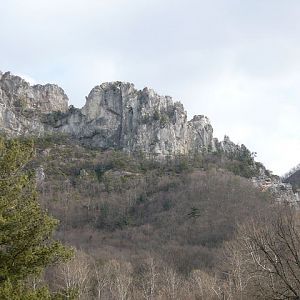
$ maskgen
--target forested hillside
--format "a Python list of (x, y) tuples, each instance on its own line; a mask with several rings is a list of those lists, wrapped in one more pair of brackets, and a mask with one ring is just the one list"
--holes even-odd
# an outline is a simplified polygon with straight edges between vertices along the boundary
[(121, 152), (115, 151), (98, 151), (82, 147), (74, 141), (63, 139), (56, 143), (50, 140), (48, 146), (45, 139), (37, 140), (38, 154), (34, 164), (43, 168), (44, 176), (39, 185), (40, 198), (45, 208), (61, 221), (59, 235), (61, 239), (91, 253), (95, 253), (98, 258), (119, 256), (122, 251), (121, 257), (130, 260), (132, 254), (143, 257), (145, 252), (154, 253), (181, 273), (186, 274), (195, 268), (212, 268), (216, 263), (215, 253), (223, 241), (231, 238), (238, 223), (268, 206), (269, 200), (268, 194), (261, 193), (245, 178), (233, 174), (230, 169), (243, 173), (253, 167), (246, 162), (229, 159), (221, 154), (200, 154), (190, 158), (182, 156), (168, 161), (151, 161), (142, 157), (132, 158)]
[[(233, 155), (223, 152), (207, 152), (161, 160), (147, 159), (142, 155), (132, 157), (120, 151), (88, 148), (70, 137), (60, 135), (34, 139), (32, 159), (25, 164), (22, 172), (31, 172), (35, 177), (38, 201), (47, 214), (60, 221), (54, 236), (67, 247), (74, 249), (74, 257), (66, 261), (46, 261), (40, 271), (15, 279), (25, 292), (12, 291), (6, 280), (0, 287), (4, 299), (11, 299), (12, 293), (17, 294), (16, 299), (82, 299), (265, 299), (265, 294), (271, 298), (286, 299), (299, 291), (298, 280), (300, 272), (298, 260), (292, 259), (298, 255), (300, 243), (296, 212), (283, 204), (276, 204), (271, 194), (254, 186), (249, 177), (260, 174), (263, 166), (254, 162), (252, 155), (245, 147), (241, 153)], [(19, 145), (29, 142), (20, 140)], [(28, 220), (34, 218), (29, 213)], [(281, 265), (277, 267), (278, 259)]]
[[(201, 153), (189, 157), (179, 156), (173, 159), (159, 161), (147, 159), (142, 155), (133, 157), (122, 152), (113, 150), (101, 151), (81, 146), (77, 141), (64, 136), (38, 139), (35, 141), (37, 154), (31, 166), (38, 170), (38, 188), (42, 205), (56, 218), (61, 221), (57, 236), (63, 242), (81, 251), (73, 263), (75, 269), (89, 266), (85, 281), (82, 286), (78, 286), (80, 279), (73, 278), (75, 286), (81, 290), (81, 299), (102, 295), (100, 299), (183, 299), (200, 297), (199, 287), (194, 285), (187, 297), (187, 287), (194, 284), (204, 276), (207, 280), (216, 280), (216, 275), (224, 263), (224, 242), (229, 241), (234, 237), (238, 225), (258, 215), (267, 216), (273, 203), (271, 196), (258, 190), (246, 177), (254, 176), (262, 166), (254, 163), (249, 151), (245, 148), (244, 152), (234, 156), (223, 153)], [(112, 279), (110, 281), (104, 276), (122, 276), (123, 284), (123, 297)], [(52, 274), (60, 271), (54, 270), (48, 274), (52, 288), (57, 289), (57, 283)], [(155, 287), (145, 289), (144, 284), (149, 285), (150, 276), (154, 276), (155, 271)], [(100, 290), (98, 280), (107, 282)]]

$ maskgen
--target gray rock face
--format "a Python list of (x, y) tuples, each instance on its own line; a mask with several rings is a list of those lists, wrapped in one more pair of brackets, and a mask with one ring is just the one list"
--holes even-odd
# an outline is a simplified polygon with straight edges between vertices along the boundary
[(30, 86), (30, 84), (18, 76), (11, 75), (8, 71), (4, 74), (0, 73), (0, 130), (10, 136), (29, 134), (40, 134), (44, 132), (44, 126), (40, 120), (40, 116), (46, 113), (50, 113), (54, 111), (60, 111), (65, 112), (68, 108), (68, 99), (63, 90), (56, 85), (51, 84)]
[(187, 115), (181, 103), (177, 102), (173, 102), (171, 97), (167, 96), (160, 96), (150, 89), (146, 88), (140, 91), (135, 89), (133, 84), (118, 82), (105, 83), (92, 89), (87, 98), (85, 106), (80, 110), (74, 110), (63, 119), (56, 122), (55, 126), (57, 131), (74, 135), (90, 145), (95, 147), (106, 148), (113, 148), (122, 149), (130, 153), (136, 153), (141, 152), (159, 157), (187, 154), (191, 152), (199, 151), (204, 148), (208, 148), (212, 144), (213, 136), (213, 129), (207, 117), (203, 116), (195, 116), (191, 121), (187, 122)]
[(137, 153), (142, 152), (150, 156), (162, 157), (187, 154), (213, 148), (214, 143), (213, 134), (213, 129), (207, 117), (200, 115), (187, 122), (187, 115), (182, 104), (178, 102), (174, 102), (170, 96), (161, 96), (150, 89), (136, 90), (133, 84), (120, 82), (104, 83), (93, 88), (86, 100), (86, 104), (82, 109), (68, 108), (68, 99), (63, 90), (57, 86), (49, 84), (32, 86), (20, 77), (8, 73), (0, 74), (0, 129), (10, 136), (31, 134), (36, 135), (47, 133), (63, 133), (71, 135), (79, 139), (84, 143), (93, 147), (122, 149), (129, 153)]
[(283, 182), (288, 183), (290, 183), (293, 187), (294, 191), (298, 191), (296, 192), (300, 193), (300, 164), (299, 164), (292, 169), (286, 174), (282, 177)]
[(193, 117), (193, 119), (189, 121), (187, 125), (188, 127), (188, 152), (198, 152), (204, 149), (205, 147), (208, 151), (209, 150), (215, 151), (215, 141), (213, 138), (213, 129), (208, 118), (202, 115), (198, 115)]
[(39, 166), (36, 170), (36, 183), (38, 186), (42, 185), (44, 181), (46, 176), (44, 172), (44, 168), (41, 166)]
[(240, 146), (232, 142), (229, 137), (225, 135), (223, 141), (220, 142), (219, 148), (226, 153), (235, 153), (240, 151)]
[(287, 183), (283, 183), (280, 178), (272, 178), (262, 174), (262, 175), (258, 177), (252, 178), (252, 181), (256, 187), (257, 187), (263, 191), (267, 191), (272, 194), (277, 201), (281, 203), (288, 203), (298, 208), (300, 208), (299, 203), (299, 198), (298, 194), (293, 192), (293, 189), (291, 184)]

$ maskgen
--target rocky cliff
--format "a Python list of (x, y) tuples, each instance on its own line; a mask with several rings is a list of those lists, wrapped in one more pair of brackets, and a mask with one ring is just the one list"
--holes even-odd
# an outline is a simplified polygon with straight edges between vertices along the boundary
[(299, 193), (300, 193), (300, 164), (299, 164), (291, 170), (285, 175), (284, 174), (283, 179), (282, 177), (283, 182), (288, 183), (292, 185), (294, 190), (295, 191)]
[(297, 207), (299, 209), (300, 205), (299, 200), (299, 195), (293, 191), (293, 188), (291, 184), (287, 182), (282, 182), (282, 181), (279, 177), (275, 176), (266, 176), (266, 175), (262, 173), (261, 175), (256, 177), (252, 178), (252, 181), (256, 187), (265, 192), (267, 191), (267, 192), (271, 193), (278, 202), (288, 203), (292, 205)]
[(271, 192), (278, 201), (287, 201), (298, 204), (299, 198), (293, 193), (291, 185), (282, 183), (278, 178), (267, 175), (266, 169), (260, 164), (255, 163), (252, 153), (243, 145), (235, 145), (226, 135), (223, 141), (219, 142), (213, 136), (213, 129), (208, 118), (202, 115), (195, 116), (188, 122), (187, 115), (181, 102), (173, 102), (171, 97), (158, 95), (154, 90), (146, 88), (137, 91), (132, 83), (115, 82), (105, 83), (93, 88), (86, 98), (86, 103), (83, 108), (79, 109), (72, 106), (68, 107), (68, 98), (62, 89), (56, 85), (50, 84), (32, 86), (22, 78), (12, 75), (8, 72), (3, 74), (0, 71), (0, 131), (10, 137), (30, 135), (38, 135), (62, 133), (73, 137), (85, 145), (103, 149), (118, 149), (130, 153), (142, 153), (147, 156), (161, 158), (203, 152), (220, 151), (230, 158), (245, 163), (253, 175), (259, 171), (260, 175), (253, 178), (253, 183), (262, 190)]
[(41, 120), (41, 115), (59, 111), (66, 112), (68, 109), (68, 98), (62, 89), (56, 85), (51, 84), (41, 85), (36, 85), (32, 86), (22, 78), (12, 75), (8, 72), (2, 74), (0, 71), (0, 130), (9, 136), (13, 136), (29, 134), (42, 134), (45, 130), (44, 126)]
[(105, 149), (110, 148), (122, 149), (127, 152), (132, 153), (141, 152), (160, 157), (172, 156), (179, 154), (186, 154), (214, 148), (213, 129), (207, 117), (200, 115), (195, 117), (187, 122), (187, 115), (182, 104), (178, 102), (174, 102), (170, 96), (161, 96), (151, 89), (136, 90), (133, 84), (120, 82), (104, 83), (93, 88), (86, 99), (86, 103), (82, 109), (77, 109), (71, 106), (68, 110), (68, 98), (62, 89), (55, 85), (36, 85), (32, 86), (20, 77), (6, 73), (0, 76), (0, 130), (10, 136), (31, 134), (36, 135), (59, 132), (71, 135), (81, 140), (84, 144)]

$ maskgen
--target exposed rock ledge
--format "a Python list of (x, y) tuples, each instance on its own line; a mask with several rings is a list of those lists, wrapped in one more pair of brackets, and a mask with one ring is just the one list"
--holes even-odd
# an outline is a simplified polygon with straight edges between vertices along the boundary
[[(246, 147), (235, 145), (227, 136), (220, 144), (213, 136), (213, 129), (208, 118), (202, 115), (194, 116), (191, 121), (187, 121), (187, 114), (181, 102), (174, 102), (170, 96), (161, 96), (151, 89), (136, 90), (132, 83), (115, 82), (105, 83), (93, 88), (86, 99), (86, 103), (82, 109), (77, 109), (72, 106), (68, 107), (68, 98), (61, 87), (52, 84), (40, 85), (31, 85), (23, 79), (8, 72), (0, 74), (0, 131), (8, 136), (31, 135), (41, 135), (55, 133), (63, 133), (73, 136), (87, 145), (104, 149), (109, 148), (121, 149), (129, 153), (142, 152), (149, 156), (162, 157), (188, 154), (205, 150), (210, 151), (221, 150), (225, 153), (231, 154), (241, 152)], [(293, 194), (291, 186), (265, 176), (265, 169), (262, 169), (262, 176), (253, 179), (254, 184), (263, 190), (270, 190), (279, 201), (289, 201), (295, 203), (300, 203), (297, 195)]]
[(68, 98), (62, 89), (56, 85), (49, 84), (32, 86), (23, 79), (8, 72), (4, 74), (0, 73), (0, 130), (9, 136), (24, 135), (40, 135), (47, 133), (59, 132), (69, 134), (89, 145), (101, 148), (115, 148), (130, 152), (142, 152), (158, 156), (165, 156), (195, 152), (205, 149), (214, 149), (216, 141), (213, 137), (213, 129), (208, 118), (204, 116), (196, 116), (188, 122), (186, 112), (181, 102), (174, 102), (170, 96), (161, 96), (151, 89), (136, 90), (133, 84), (120, 82), (104, 83), (93, 88), (86, 99), (86, 103), (82, 109), (77, 109), (71, 106), (68, 110)]

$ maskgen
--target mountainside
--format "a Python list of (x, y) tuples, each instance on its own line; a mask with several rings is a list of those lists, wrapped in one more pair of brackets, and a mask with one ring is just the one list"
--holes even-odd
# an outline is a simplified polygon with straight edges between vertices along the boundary
[(68, 105), (68, 98), (63, 89), (54, 84), (38, 85), (31, 85), (23, 79), (8, 72), (2, 74), (0, 71), (0, 131), (10, 137), (23, 136), (43, 136), (60, 134), (74, 138), (82, 145), (103, 150), (108, 149), (121, 150), (129, 154), (140, 155), (159, 160), (184, 155), (192, 156), (203, 153), (221, 153), (239, 163), (232, 163), (230, 167), (234, 173), (248, 178), (255, 177), (254, 183), (261, 188), (270, 190), (279, 200), (294, 199), (294, 195), (288, 182), (284, 184), (276, 177), (270, 175), (262, 164), (256, 163), (252, 154), (244, 145), (235, 145), (226, 135), (221, 143), (213, 135), (213, 128), (208, 118), (202, 115), (196, 115), (188, 122), (187, 115), (181, 102), (173, 102), (171, 97), (158, 95), (154, 90), (147, 88), (137, 91), (132, 83), (115, 82), (104, 83), (93, 88), (87, 97), (85, 105), (80, 109)]
[(18, 136), (28, 134), (32, 134), (39, 135), (45, 132), (45, 127), (41, 120), (42, 115), (57, 111), (66, 112), (68, 109), (68, 98), (62, 89), (56, 85), (49, 84), (43, 85), (36, 85), (32, 86), (20, 77), (11, 75), (9, 72), (2, 74), (0, 71), (0, 130), (9, 136)]
[[(267, 219), (267, 225), (273, 224), (280, 210), (300, 203), (290, 183), (284, 183), (264, 167), (244, 145), (236, 145), (226, 135), (221, 143), (213, 137), (213, 129), (207, 117), (195, 116), (190, 122), (182, 105), (167, 96), (160, 96), (148, 88), (138, 91), (132, 84), (119, 82), (104, 83), (91, 90), (82, 109), (68, 107), (68, 98), (62, 89), (55, 85), (30, 85), (19, 77), (6, 73), (0, 76), (0, 131), (2, 143), (11, 147), (17, 142), (24, 142), (34, 146), (30, 162), (20, 168), (33, 182), (40, 205), (51, 215), (60, 221), (55, 237), (64, 244), (73, 246), (76, 250), (75, 258), (69, 262), (46, 269), (40, 284), (45, 283), (53, 293), (67, 296), (59, 299), (149, 299), (153, 300), (184, 299), (241, 299), (241, 295), (251, 295), (247, 299), (254, 299), (257, 290), (250, 258), (254, 255), (248, 238), (244, 242), (243, 224), (249, 225), (257, 233), (254, 225)], [(279, 240), (272, 233), (267, 226), (266, 236)], [(247, 275), (242, 292), (239, 282)], [(9, 201), (7, 207), (9, 216), (13, 207)], [(2, 133), (10, 138), (21, 137), (15, 140), (3, 138)], [(292, 205), (279, 205), (275, 202), (284, 202)], [(5, 150), (0, 156), (5, 162)], [(14, 151), (22, 155), (22, 150)]]
[(187, 115), (182, 104), (178, 102), (173, 102), (170, 96), (160, 96), (150, 89), (146, 88), (140, 91), (135, 89), (133, 84), (120, 82), (104, 83), (93, 88), (86, 99), (86, 103), (82, 109), (77, 109), (71, 106), (68, 110), (68, 98), (62, 89), (55, 85), (37, 85), (31, 86), (24, 80), (7, 72), (0, 76), (0, 130), (9, 136), (26, 135), (41, 135), (47, 133), (62, 133), (71, 135), (81, 140), (84, 144), (95, 147), (105, 149), (109, 148), (120, 149), (130, 153), (143, 153), (160, 157), (188, 154), (206, 150), (212, 150), (216, 148), (216, 141), (213, 137), (213, 129), (207, 117), (203, 116), (196, 116), (191, 120), (187, 122)]
[(119, 258), (138, 261), (148, 253), (159, 257), (185, 275), (194, 268), (211, 268), (217, 264), (218, 249), (224, 241), (232, 238), (236, 224), (257, 213), (267, 212), (272, 204), (272, 195), (257, 188), (247, 179), (242, 177), (250, 168), (247, 161), (227, 157), (220, 153), (207, 153), (189, 157), (180, 157), (170, 160), (159, 161), (130, 156), (122, 151), (90, 149), (79, 144), (77, 140), (63, 137), (49, 137), (35, 139), (37, 154), (31, 166), (37, 170), (37, 179), (41, 203), (53, 215), (61, 221), (58, 237), (65, 242), (92, 254), (99, 259)]

